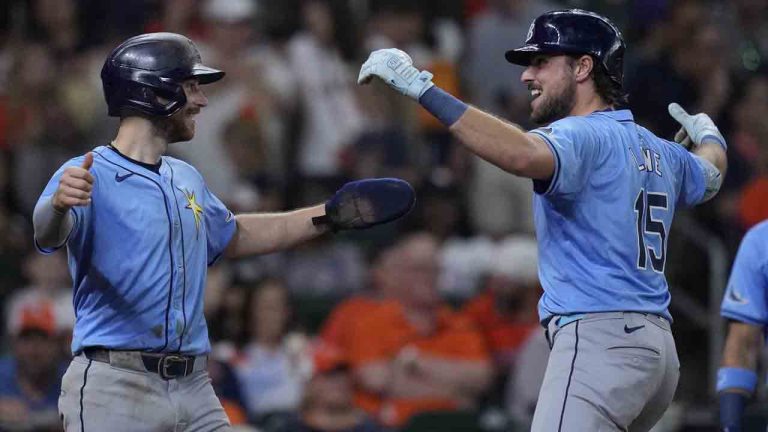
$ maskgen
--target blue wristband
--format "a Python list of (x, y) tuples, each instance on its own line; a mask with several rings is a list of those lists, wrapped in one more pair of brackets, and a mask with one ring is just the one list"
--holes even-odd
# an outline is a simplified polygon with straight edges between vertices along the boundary
[(717, 379), (717, 392), (727, 389), (738, 389), (743, 390), (750, 394), (754, 392), (758, 379), (757, 375), (754, 371), (743, 368), (727, 367), (722, 367), (718, 370)]
[(727, 151), (727, 144), (719, 137), (715, 135), (709, 134), (711, 135), (706, 135), (700, 139), (702, 144), (707, 140), (710, 140), (715, 142), (720, 145), (723, 149)]
[(468, 109), (468, 105), (455, 97), (436, 86), (431, 86), (419, 99), (419, 103), (446, 126), (449, 127), (455, 123), (464, 113)]
[(719, 397), (720, 413), (720, 422), (721, 430), (727, 432), (741, 432), (742, 428), (742, 421), (744, 409), (746, 403), (747, 397), (743, 394), (732, 392), (722, 392)]

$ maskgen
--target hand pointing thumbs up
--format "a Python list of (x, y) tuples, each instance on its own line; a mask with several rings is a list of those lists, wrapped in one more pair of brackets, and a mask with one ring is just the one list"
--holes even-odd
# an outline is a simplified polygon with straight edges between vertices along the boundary
[(88, 152), (84, 157), (81, 167), (71, 166), (65, 169), (61, 177), (58, 188), (53, 197), (52, 203), (55, 209), (59, 211), (64, 212), (75, 206), (86, 206), (90, 204), (94, 181), (94, 177), (89, 171), (93, 164), (94, 157), (92, 152)]

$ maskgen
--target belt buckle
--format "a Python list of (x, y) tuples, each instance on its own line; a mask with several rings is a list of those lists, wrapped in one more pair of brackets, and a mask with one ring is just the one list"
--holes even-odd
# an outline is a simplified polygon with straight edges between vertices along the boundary
[[(168, 380), (176, 378), (179, 376), (184, 376), (186, 373), (188, 359), (187, 358), (175, 355), (168, 355), (163, 357), (162, 357), (158, 363), (158, 373), (163, 379)], [(174, 365), (172, 364), (184, 363), (184, 371), (180, 374), (169, 374), (169, 369)]]

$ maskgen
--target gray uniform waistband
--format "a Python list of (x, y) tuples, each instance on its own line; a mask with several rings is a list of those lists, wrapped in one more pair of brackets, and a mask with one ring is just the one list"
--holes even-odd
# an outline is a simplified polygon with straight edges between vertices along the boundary
[(107, 363), (114, 367), (124, 369), (142, 372), (156, 373), (162, 378), (167, 380), (189, 375), (207, 368), (207, 356), (190, 356), (168, 353), (152, 353), (137, 351), (130, 351), (110, 350), (98, 348), (88, 348), (79, 354), (91, 360)]
[(671, 330), (671, 325), (668, 319), (660, 315), (650, 313), (638, 312), (623, 312), (601, 312), (577, 314), (559, 315), (554, 315), (545, 323), (545, 327), (549, 327), (550, 323), (560, 328), (572, 322), (579, 321), (589, 321), (603, 319), (616, 319), (628, 317), (638, 317), (643, 318), (666, 330)]

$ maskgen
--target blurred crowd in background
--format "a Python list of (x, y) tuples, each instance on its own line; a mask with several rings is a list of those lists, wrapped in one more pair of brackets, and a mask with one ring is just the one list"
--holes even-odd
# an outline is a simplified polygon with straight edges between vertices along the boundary
[(720, 282), (714, 268), (727, 268), (745, 229), (768, 217), (768, 2), (761, 0), (420, 0), (5, 0), (0, 5), (0, 307), (3, 311), (0, 368), (0, 430), (61, 430), (56, 407), (60, 378), (70, 357), (69, 340), (74, 319), (65, 250), (46, 257), (34, 251), (30, 215), (43, 186), (62, 162), (112, 140), (118, 121), (107, 116), (98, 73), (108, 52), (128, 36), (157, 30), (183, 33), (197, 42), (206, 64), (226, 71), (225, 80), (204, 89), (210, 102), (198, 118), (194, 140), (170, 146), (171, 154), (190, 162), (202, 172), (209, 186), (234, 212), (275, 211), (321, 202), (347, 180), (368, 177), (400, 177), (412, 183), (418, 191), (417, 207), (404, 220), (368, 231), (326, 236), (289, 252), (236, 261), (223, 261), (210, 268), (205, 308), (214, 349), (209, 371), (232, 422), (244, 430), (281, 431), (481, 430), (524, 430), (531, 418), (549, 352), (535, 313), (539, 290), (532, 222), (530, 181), (509, 175), (469, 154), (426, 111), (378, 85), (356, 86), (357, 70), (372, 49), (397, 46), (411, 54), (417, 67), (432, 70), (437, 85), (475, 105), (528, 128), (529, 93), (519, 80), (522, 68), (506, 63), (502, 53), (523, 43), (531, 20), (547, 10), (576, 6), (606, 14), (622, 29), (627, 45), (625, 88), (637, 121), (670, 140), (678, 128), (665, 109), (674, 100), (692, 112), (706, 112), (717, 122), (729, 142), (729, 173), (719, 197), (703, 206), (677, 214), (666, 271), (673, 292), (672, 311), (682, 370), (677, 396), (662, 431), (714, 424), (712, 348), (721, 321), (715, 318), (719, 305), (708, 288)]

